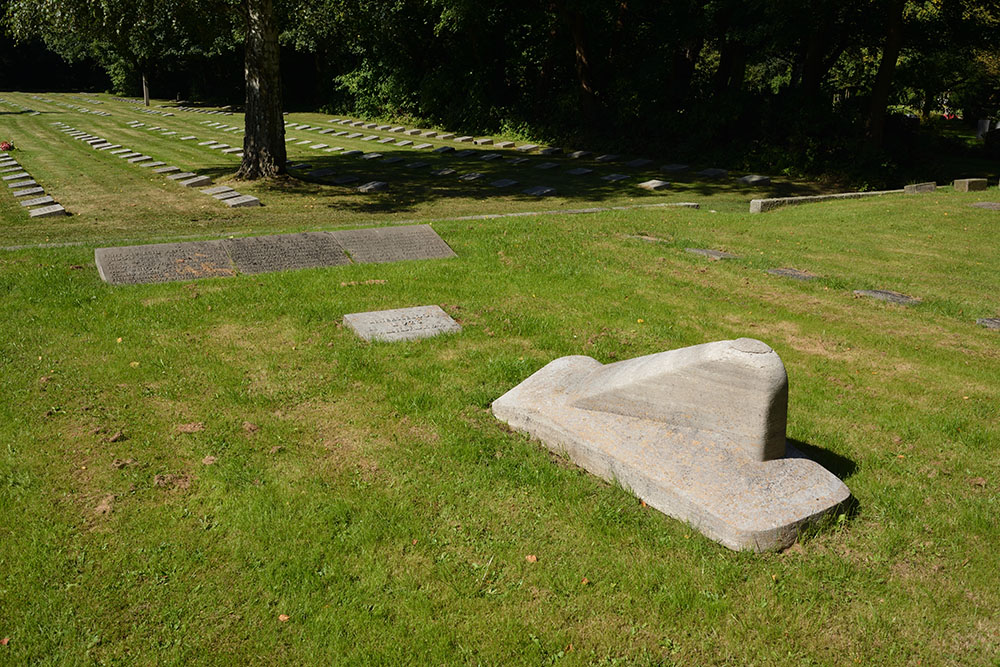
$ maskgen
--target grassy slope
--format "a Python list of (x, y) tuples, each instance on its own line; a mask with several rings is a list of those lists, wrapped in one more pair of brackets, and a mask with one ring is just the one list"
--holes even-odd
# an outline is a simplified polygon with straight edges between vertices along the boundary
[[(704, 210), (651, 210), (434, 224), (458, 260), (358, 266), (179, 284), (109, 288), (95, 275), (91, 246), (0, 253), (0, 546), (0, 637), (12, 638), (3, 650), (18, 662), (264, 662), (657, 664), (662, 662), (995, 663), (1000, 657), (1000, 582), (996, 573), (1000, 338), (972, 322), (998, 313), (997, 213), (968, 208), (968, 202), (997, 197), (995, 192), (827, 203), (750, 217), (737, 193), (668, 196), (702, 201)], [(744, 334), (763, 339), (779, 351), (791, 377), (789, 436), (844, 479), (859, 501), (855, 517), (822, 530), (784, 554), (733, 554), (502, 427), (487, 411), (492, 400), (554, 357), (586, 353), (604, 362)], [(77, 216), (31, 223), (0, 196), (3, 244), (316, 228), (484, 210), (475, 197), (428, 197), (406, 211), (369, 216), (348, 195), (265, 193), (266, 209), (235, 212), (49, 133), (48, 118), (16, 116), (17, 130), (45, 138), (22, 151), (22, 163)], [(364, 345), (338, 324), (346, 312), (440, 303), (464, 325), (462, 334), (413, 343)], [(926, 299), (908, 309), (851, 297), (851, 288), (894, 288)], [(823, 276), (804, 284), (763, 274), (771, 266), (794, 266)], [(730, 250), (742, 259), (711, 263), (682, 251), (691, 246)], [(491, 199), (488, 210), (538, 208), (538, 204)], [(580, 206), (590, 193), (544, 204)], [(181, 434), (178, 425), (203, 421), (205, 430)], [(80, 114), (64, 113), (65, 121), (90, 130)], [(656, 244), (629, 238), (633, 233), (664, 239)]]

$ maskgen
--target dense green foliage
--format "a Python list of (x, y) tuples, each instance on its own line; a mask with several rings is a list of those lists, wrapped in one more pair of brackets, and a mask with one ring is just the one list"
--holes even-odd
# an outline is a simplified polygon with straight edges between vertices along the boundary
[[(316, 107), (380, 118), (412, 118), (466, 132), (503, 132), (510, 135), (683, 156), (706, 154), (775, 169), (846, 172), (878, 179), (941, 148), (940, 142), (906, 118), (906, 112), (928, 118), (935, 112), (954, 111), (968, 121), (1000, 115), (1000, 3), (996, 0), (672, 0), (598, 0), (480, 3), (469, 0), (288, 0), (275, 4), (282, 33), (286, 108)], [(42, 35), (50, 47), (69, 57), (96, 56), (120, 91), (135, 93), (139, 72), (150, 75), (161, 96), (178, 94), (242, 103), (239, 1), (144, 0), (140, 2), (11, 0), (6, 23), (16, 35)]]

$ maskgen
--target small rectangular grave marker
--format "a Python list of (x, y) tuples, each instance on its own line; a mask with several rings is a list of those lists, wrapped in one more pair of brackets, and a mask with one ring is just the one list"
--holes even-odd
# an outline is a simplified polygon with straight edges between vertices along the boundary
[(508, 141), (498, 141), (493, 145), (497, 148), (511, 148), (515, 145), (514, 142)]
[(480, 179), (484, 176), (482, 173), (474, 172), (463, 174), (463, 175), (459, 177), (459, 180), (466, 181), (471, 181)]
[(170, 180), (177, 180), (188, 179), (196, 176), (196, 174), (192, 172), (180, 172), (178, 173), (172, 173), (166, 177)]
[(453, 139), (456, 135), (452, 133), (440, 133), (437, 138), (441, 140), (449, 140)]
[(221, 185), (203, 189), (202, 188), (201, 192), (208, 195), (213, 195), (233, 191), (233, 188), (225, 185)]
[(394, 164), (403, 161), (404, 158), (396, 156), (388, 157), (381, 160), (382, 163), (387, 164)]
[(552, 169), (558, 166), (558, 163), (554, 162), (544, 162), (535, 166), (535, 169), (544, 170)]
[(31, 176), (28, 173), (22, 170), (20, 170), (15, 173), (3, 176), (1, 180), (7, 181), (16, 180), (26, 178)]
[(616, 154), (604, 154), (597, 157), (594, 161), (603, 163), (616, 161), (621, 157)]
[(438, 176), (445, 176), (452, 175), (456, 173), (456, 169), (447, 168), (444, 168), (431, 171), (431, 175)]
[(331, 182), (336, 185), (343, 185), (353, 183), (359, 180), (358, 176), (349, 175), (345, 175), (332, 180)]
[(989, 210), (1000, 211), (1000, 202), (978, 202), (969, 205), (972, 207)]
[(688, 165), (674, 163), (676, 164), (670, 164), (664, 165), (660, 167), (661, 171), (670, 173), (675, 172), (684, 171), (688, 169)]
[(665, 189), (670, 187), (670, 183), (668, 182), (656, 179), (651, 180), (640, 183), (638, 187), (649, 190), (654, 191)]
[(589, 174), (593, 172), (592, 169), (580, 167), (581, 168), (575, 168), (567, 171), (566, 174), (577, 176)]
[(512, 186), (517, 185), (517, 181), (510, 179), (500, 179), (490, 183), (491, 186), (498, 188), (504, 188)]
[(480, 146), (487, 145), (492, 145), (493, 142), (492, 139), (486, 138), (478, 138), (480, 139), (475, 139), (473, 143)]
[(21, 188), (38, 185), (35, 180), (29, 179), (22, 179), (24, 180), (12, 181), (7, 183), (9, 188)]
[(62, 216), (67, 214), (64, 207), (58, 204), (51, 205), (33, 209), (29, 211), (29, 216), (32, 218), (45, 217)]
[(562, 149), (557, 147), (546, 147), (539, 150), (539, 154), (546, 156), (562, 154)]
[(416, 144), (412, 147), (417, 150), (421, 150), (429, 148), (433, 145), (429, 143), (419, 143), (421, 144)]
[(921, 299), (890, 290), (854, 290), (854, 295), (859, 296), (864, 296), (901, 305), (910, 305), (920, 303)]
[(533, 186), (522, 191), (522, 193), (534, 196), (550, 196), (555, 194), (556, 192), (554, 188), (545, 186)]
[(566, 155), (572, 159), (580, 159), (589, 156), (591, 153), (588, 151), (580, 150), (571, 152)]
[(765, 272), (772, 275), (805, 281), (817, 279), (817, 276), (811, 273), (791, 268), (773, 268), (768, 270)]
[(1000, 330), (1000, 317), (994, 317), (992, 318), (980, 318), (976, 320), (977, 324), (992, 330)]
[(40, 194), (44, 193), (44, 189), (40, 186), (36, 186), (13, 191), (13, 197), (21, 197), (36, 194)]
[(128, 162), (133, 164), (152, 160), (151, 156), (140, 155), (128, 159)]
[(461, 326), (437, 305), (381, 311), (348, 314), (344, 316), (344, 323), (364, 340), (389, 342), (427, 338), (441, 334), (461, 331)]
[(383, 156), (382, 154), (375, 152), (370, 153), (362, 154), (361, 159), (366, 160), (370, 160), (379, 158)]
[(442, 146), (437, 148), (435, 148), (432, 152), (442, 154), (445, 153), (454, 152), (455, 149), (449, 146)]
[(770, 177), (762, 175), (750, 174), (737, 179), (740, 184), (756, 187), (761, 187), (770, 185), (771, 181)]
[(358, 192), (367, 194), (368, 193), (381, 192), (388, 189), (388, 183), (381, 181), (371, 181), (362, 185), (357, 188)]
[(533, 144), (525, 144), (514, 149), (520, 152), (530, 152), (538, 148), (540, 146)]
[(179, 181), (182, 186), (189, 187), (196, 187), (209, 184), (211, 183), (211, 178), (207, 176), (201, 175), (203, 176), (195, 176), (191, 178)]
[(404, 165), (405, 168), (412, 169), (422, 168), (430, 165), (430, 163), (425, 161), (414, 161)]
[(51, 196), (47, 195), (46, 196), (25, 200), (20, 202), (22, 207), (38, 206), (38, 205), (55, 203), (55, 200)]
[(175, 166), (161, 166), (163, 167), (154, 168), (152, 173), (160, 173), (160, 174), (180, 171), (180, 168)]
[(638, 168), (643, 167), (652, 163), (654, 161), (650, 159), (641, 158), (635, 159), (625, 163), (626, 167), (634, 168)]
[(239, 195), (235, 197), (228, 197), (223, 200), (226, 205), (232, 208), (235, 207), (256, 207), (261, 206), (259, 199), (250, 195)]
[(342, 153), (342, 156), (349, 157), (350, 157), (363, 154), (363, 151), (359, 150), (350, 150)]
[(601, 177), (602, 180), (610, 182), (615, 182), (625, 180), (629, 178), (628, 175), (616, 173), (613, 173), (608, 175)]
[(705, 178), (718, 179), (728, 176), (728, 171), (723, 169), (715, 168), (708, 168), (695, 173), (697, 175)]
[(458, 143), (468, 143), (473, 141), (473, 137), (469, 136), (460, 136), (454, 138), (454, 141)]
[(399, 147), (404, 147), (412, 145), (414, 143), (410, 140), (399, 140), (395, 142), (395, 145)]

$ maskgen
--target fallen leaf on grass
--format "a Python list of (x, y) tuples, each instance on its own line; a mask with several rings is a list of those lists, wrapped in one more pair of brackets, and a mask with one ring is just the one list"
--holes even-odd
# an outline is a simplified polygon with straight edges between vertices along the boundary
[(116, 431), (111, 437), (107, 438), (107, 442), (112, 443), (123, 441), (125, 437), (122, 431)]
[(970, 485), (984, 488), (987, 484), (986, 479), (982, 477), (973, 477), (968, 480)]
[(203, 466), (204, 465), (211, 465), (215, 463), (217, 459), (215, 456), (210, 455), (205, 457), (202, 461)]
[(530, 554), (525, 557), (526, 562), (533, 563), (537, 562), (537, 558), (534, 554)]
[(136, 462), (132, 459), (116, 459), (112, 461), (112, 466), (116, 469), (122, 469), (134, 464)]
[(5, 637), (1, 639), (0, 640), (0, 645), (5, 646), (9, 644), (10, 639), (9, 637)]
[(289, 619), (290, 621), (290, 616), (284, 614), (280, 614), (278, 617), (279, 621), (283, 623), (288, 621)]
[(588, 579), (585, 577), (583, 577), (581, 581), (582, 586), (583, 585), (587, 585), (590, 583)]
[(251, 434), (255, 433), (259, 430), (259, 426), (255, 424), (248, 421), (244, 421), (242, 425), (243, 430), (247, 433)]
[(130, 361), (130, 365), (132, 368), (136, 368), (140, 365), (138, 361), (132, 361), (131, 363)]
[(181, 424), (176, 427), (176, 430), (180, 433), (192, 433), (199, 432), (204, 430), (204, 422), (195, 422), (193, 423)]

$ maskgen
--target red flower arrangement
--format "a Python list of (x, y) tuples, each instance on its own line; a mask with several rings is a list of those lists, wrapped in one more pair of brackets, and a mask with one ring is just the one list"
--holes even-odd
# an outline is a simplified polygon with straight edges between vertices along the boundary
[(0, 150), (7, 151), (12, 150), (15, 148), (13, 143), (9, 141), (0, 141)]

